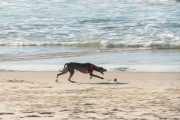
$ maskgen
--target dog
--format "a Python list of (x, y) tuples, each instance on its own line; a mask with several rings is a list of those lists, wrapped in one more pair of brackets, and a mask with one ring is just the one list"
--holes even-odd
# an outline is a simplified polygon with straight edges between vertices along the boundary
[(102, 72), (106, 72), (107, 70), (102, 67), (95, 66), (94, 64), (88, 63), (81, 63), (69, 62), (71, 63), (67, 63), (64, 65), (64, 69), (62, 71), (58, 70), (62, 73), (57, 74), (56, 81), (57, 83), (58, 81), (58, 76), (65, 74), (68, 72), (70, 73), (70, 75), (68, 79), (68, 81), (73, 82), (71, 83), (76, 83), (70, 79), (72, 78), (72, 77), (74, 73), (74, 70), (77, 70), (83, 73), (88, 74), (88, 72), (90, 76), (90, 80), (92, 77), (98, 77), (96, 78), (104, 79), (104, 78), (97, 75), (94, 75), (93, 72), (94, 70), (101, 73), (101, 74), (105, 74)]

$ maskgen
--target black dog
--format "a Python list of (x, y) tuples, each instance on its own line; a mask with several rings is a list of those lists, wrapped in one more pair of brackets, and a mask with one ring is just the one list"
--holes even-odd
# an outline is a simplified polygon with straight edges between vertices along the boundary
[(69, 70), (70, 74), (70, 77), (68, 79), (69, 81), (75, 83), (75, 82), (71, 80), (72, 75), (73, 77), (74, 71), (75, 69), (83, 73), (89, 73), (92, 79), (92, 77), (97, 77), (101, 79), (105, 79), (104, 78), (97, 75), (95, 75), (93, 74), (93, 70), (94, 70), (103, 74), (103, 72), (107, 71), (107, 70), (101, 67), (96, 66), (90, 63), (80, 63), (70, 62), (72, 63), (67, 63), (64, 65), (64, 69), (61, 71), (60, 72), (62, 73), (57, 74), (56, 82), (58, 82), (58, 76), (61, 75), (62, 75), (68, 72)]

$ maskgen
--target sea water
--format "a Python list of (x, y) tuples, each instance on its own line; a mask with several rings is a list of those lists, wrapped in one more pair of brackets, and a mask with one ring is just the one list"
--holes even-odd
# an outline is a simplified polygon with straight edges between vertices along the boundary
[(4, 1), (0, 1), (0, 70), (35, 71), (57, 71), (63, 68), (63, 65), (68, 62), (80, 62), (84, 63), (89, 62), (106, 68), (109, 70), (132, 71), (168, 72), (180, 72), (180, 2), (177, 0), (50, 0), (38, 0), (34, 1), (30, 0), (8, 0)]

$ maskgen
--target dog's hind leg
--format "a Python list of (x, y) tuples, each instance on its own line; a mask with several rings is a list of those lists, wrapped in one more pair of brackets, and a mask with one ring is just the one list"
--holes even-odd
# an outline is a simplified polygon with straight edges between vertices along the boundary
[(71, 83), (75, 83), (75, 82), (71, 80), (71, 79), (74, 74), (74, 67), (73, 69), (70, 65), (68, 68), (69, 73), (70, 71), (70, 77), (69, 75), (68, 81), (73, 82)]
[(70, 75), (68, 79), (70, 82), (74, 83), (76, 82), (71, 80), (71, 79), (74, 74), (74, 70), (70, 72), (69, 70), (70, 74)]
[(58, 76), (62, 75), (67, 73), (69, 71), (66, 69), (64, 69), (61, 73), (57, 74), (56, 81), (57, 83), (58, 81)]

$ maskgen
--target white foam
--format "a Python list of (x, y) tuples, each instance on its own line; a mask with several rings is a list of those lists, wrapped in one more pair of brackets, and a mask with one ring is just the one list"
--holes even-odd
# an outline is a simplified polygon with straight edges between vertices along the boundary
[[(148, 41), (144, 40), (141, 38), (136, 38), (136, 41), (132, 36), (131, 38), (127, 36), (126, 39), (119, 41), (109, 41), (105, 40), (99, 41), (52, 41), (54, 40), (46, 41), (37, 41), (19, 40), (5, 40), (0, 42), (0, 46), (54, 46), (52, 45), (61, 46), (67, 46), (84, 47), (100, 47), (117, 48), (137, 48), (141, 49), (145, 48), (150, 49), (148, 48), (165, 49), (179, 49), (180, 47), (180, 37), (171, 35), (172, 34), (166, 35), (168, 34), (162, 34), (158, 36), (160, 36), (160, 39), (157, 41)], [(173, 37), (174, 39), (171, 38)]]

